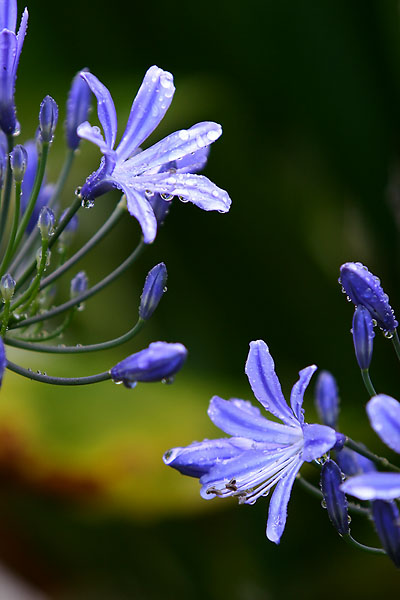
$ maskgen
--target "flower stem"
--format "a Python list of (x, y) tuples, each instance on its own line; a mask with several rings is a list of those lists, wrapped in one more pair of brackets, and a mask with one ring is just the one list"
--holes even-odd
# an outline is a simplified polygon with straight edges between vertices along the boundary
[(11, 234), (9, 238), (5, 254), (1, 263), (0, 268), (0, 276), (3, 275), (7, 267), (9, 261), (11, 257), (19, 222), (20, 214), (21, 185), (21, 182), (15, 182), (15, 206), (13, 220), (13, 224)]
[(12, 312), (17, 308), (22, 306), (22, 311), (29, 305), (36, 295), (39, 290), (40, 281), (43, 274), (46, 268), (48, 257), (48, 251), (49, 241), (46, 239), (42, 240), (41, 257), (40, 263), (38, 266), (38, 270), (36, 275), (32, 282), (25, 292), (19, 297), (15, 303), (11, 307)]
[(396, 329), (393, 334), (392, 341), (394, 347), (398, 358), (400, 361), (400, 342), (398, 334), (397, 329)]
[[(27, 338), (19, 337), (12, 338), (14, 342), (14, 340), (20, 340), (24, 342), (41, 342), (56, 338), (68, 327), (71, 322), (74, 315), (76, 309), (73, 308), (66, 316), (63, 322), (56, 329), (49, 333), (41, 335), (37, 337), (31, 337)], [(8, 341), (6, 342), (10, 345), (14, 345)]]
[(29, 379), (44, 383), (55, 385), (70, 386), (87, 385), (111, 379), (111, 375), (109, 371), (90, 376), (73, 378), (54, 377), (39, 373), (34, 373), (32, 370), (23, 368), (10, 361), (7, 361), (7, 368), (12, 371)]
[(361, 373), (363, 381), (368, 392), (368, 393), (371, 397), (376, 395), (376, 392), (372, 383), (369, 373), (369, 369), (365, 369), (361, 369)]
[(5, 183), (2, 204), (0, 216), (0, 240), (2, 240), (7, 221), (9, 207), (11, 194), (12, 184), (12, 177), (11, 162), (10, 155), (13, 149), (14, 143), (14, 139), (13, 135), (7, 135), (8, 149), (8, 162)]
[(356, 548), (364, 551), (369, 553), (376, 554), (386, 555), (386, 551), (381, 548), (378, 548), (367, 546), (358, 542), (349, 534), (346, 534), (342, 536), (342, 537), (346, 543)]
[(390, 463), (386, 458), (377, 456), (362, 446), (355, 442), (351, 439), (347, 437), (344, 445), (360, 454), (373, 462), (384, 469), (400, 472), (400, 468)]

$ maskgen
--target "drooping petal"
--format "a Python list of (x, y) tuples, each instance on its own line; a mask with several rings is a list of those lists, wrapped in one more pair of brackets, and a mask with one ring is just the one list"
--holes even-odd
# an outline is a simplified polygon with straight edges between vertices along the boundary
[(242, 453), (242, 449), (232, 444), (230, 439), (226, 438), (207, 440), (200, 442), (195, 442), (186, 447), (179, 447), (170, 449), (164, 454), (163, 459), (165, 464), (174, 468), (183, 474), (199, 478), (210, 470), (214, 466), (216, 462), (227, 460)]
[(393, 398), (384, 394), (380, 394), (370, 399), (366, 408), (371, 426), (379, 436), (385, 443), (385, 444), (398, 453), (400, 453), (400, 403)]
[(278, 483), (272, 495), (269, 506), (267, 526), (266, 534), (269, 540), (277, 544), (279, 544), (282, 535), (286, 524), (287, 514), (287, 507), (290, 497), (291, 492), (296, 476), (302, 465), (303, 461), (297, 456), (287, 468), (285, 473), (282, 473), (282, 477)]
[(168, 136), (154, 145), (126, 161), (123, 165), (124, 170), (135, 176), (150, 170), (153, 170), (167, 163), (178, 160), (209, 145), (218, 139), (222, 133), (222, 129), (219, 124), (212, 122), (201, 122), (186, 130), (180, 130)]
[(122, 161), (129, 157), (155, 129), (163, 118), (170, 105), (175, 90), (172, 74), (155, 66), (148, 68), (140, 88), (133, 102), (130, 113), (126, 129), (116, 150), (119, 160)]
[(310, 462), (321, 457), (335, 445), (336, 441), (336, 434), (335, 430), (325, 425), (313, 424), (304, 424), (303, 427), (304, 442), (303, 455), (303, 461)]
[(88, 72), (82, 71), (81, 76), (86, 82), (97, 99), (97, 110), (99, 119), (103, 129), (106, 142), (108, 148), (112, 149), (115, 143), (117, 131), (117, 118), (114, 103), (108, 89), (100, 82), (96, 76)]
[(100, 150), (103, 154), (107, 153), (110, 150), (103, 137), (100, 130), (97, 126), (91, 126), (89, 122), (85, 121), (78, 126), (76, 130), (77, 134), (80, 138), (85, 139), (98, 146)]
[(11, 31), (15, 32), (16, 27), (17, 11), (17, 0), (3, 0), (0, 4), (0, 30), (7, 29)]
[(343, 483), (341, 487), (342, 491), (363, 500), (372, 500), (377, 499), (388, 500), (400, 498), (400, 473), (396, 473), (371, 472), (365, 474), (350, 478)]
[(280, 419), (286, 424), (298, 426), (298, 422), (285, 400), (283, 396), (279, 380), (275, 372), (274, 362), (268, 348), (267, 344), (261, 340), (250, 342), (250, 349), (245, 368), (246, 373), (255, 396), (265, 409), (275, 416)]
[(132, 182), (132, 186), (141, 191), (150, 190), (151, 192), (165, 195), (169, 197), (178, 196), (181, 201), (185, 202), (189, 201), (205, 211), (216, 210), (224, 214), (229, 210), (231, 203), (231, 199), (226, 191), (218, 187), (205, 176), (190, 174), (177, 174), (160, 173), (152, 175), (150, 174), (144, 174), (143, 176), (131, 177), (130, 174), (123, 171), (123, 167), (117, 166), (114, 173), (114, 176), (124, 180)]
[(124, 183), (122, 183), (116, 179), (112, 179), (116, 187), (125, 193), (127, 200), (127, 205), (129, 213), (137, 219), (141, 227), (143, 235), (144, 242), (148, 244), (153, 242), (156, 236), (157, 230), (157, 221), (152, 208), (145, 195), (138, 192), (133, 188)]
[(17, 35), (17, 49), (14, 68), (14, 73), (16, 73), (20, 56), (22, 49), (23, 44), (27, 29), (28, 21), (28, 11), (26, 7), (23, 12), (21, 20), (19, 29)]
[(235, 436), (246, 437), (255, 441), (270, 443), (272, 442), (277, 445), (285, 445), (294, 443), (298, 441), (302, 438), (302, 432), (300, 427), (292, 427), (268, 420), (260, 414), (260, 411), (251, 405), (251, 403), (236, 399), (228, 401), (215, 396), (211, 399), (208, 411), (208, 415), (214, 424), (226, 433)]
[(304, 423), (304, 410), (302, 409), (303, 399), (305, 391), (308, 386), (310, 381), (313, 374), (317, 369), (316, 365), (312, 365), (303, 369), (299, 373), (300, 378), (294, 385), (291, 392), (290, 400), (292, 409), (297, 418), (300, 423)]

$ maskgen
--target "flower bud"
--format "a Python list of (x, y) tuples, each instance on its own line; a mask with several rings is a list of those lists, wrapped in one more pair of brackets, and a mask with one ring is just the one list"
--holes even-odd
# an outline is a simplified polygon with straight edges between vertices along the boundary
[(7, 364), (7, 362), (5, 348), (2, 338), (0, 336), (0, 387), (1, 387), (5, 369)]
[(342, 265), (340, 269), (340, 277), (339, 281), (348, 297), (357, 307), (360, 304), (365, 307), (376, 321), (380, 328), (387, 332), (393, 332), (397, 327), (399, 322), (395, 319), (394, 312), (389, 304), (389, 298), (382, 289), (379, 278), (370, 273), (366, 267), (360, 263), (349, 262)]
[(28, 154), (26, 149), (21, 145), (16, 145), (12, 152), (10, 156), (11, 169), (12, 169), (15, 182), (22, 182), (24, 177), (27, 166), (28, 160)]
[(110, 371), (113, 381), (117, 383), (123, 383), (127, 388), (134, 388), (137, 382), (154, 382), (167, 380), (182, 368), (187, 356), (187, 350), (182, 344), (178, 343), (155, 342), (150, 344), (148, 348), (131, 355), (113, 367)]
[(166, 290), (167, 272), (166, 267), (164, 263), (160, 263), (152, 268), (149, 272), (146, 278), (141, 298), (139, 309), (139, 314), (140, 318), (146, 320), (150, 318), (157, 307), (161, 299), (163, 294)]
[(88, 289), (88, 278), (85, 271), (79, 271), (71, 281), (70, 289), (70, 293), (71, 299), (79, 296)]
[(54, 132), (57, 124), (58, 116), (58, 107), (55, 101), (51, 96), (47, 95), (42, 102), (40, 106), (39, 117), (39, 124), (40, 140), (43, 142), (48, 143), (52, 142), (54, 136)]
[[(79, 72), (73, 79), (68, 97), (66, 109), (65, 131), (67, 144), (70, 149), (75, 150), (77, 149), (80, 143), (81, 139), (76, 132), (78, 126), (82, 123), (87, 120), (91, 101), (91, 93), (88, 85)], [(83, 73), (89, 69), (82, 69)]]
[(376, 500), (372, 502), (372, 513), (375, 527), (383, 547), (389, 557), (397, 567), (400, 567), (400, 515), (395, 501)]
[(347, 504), (347, 500), (345, 495), (339, 487), (342, 483), (341, 471), (337, 464), (332, 460), (327, 460), (322, 467), (321, 472), (321, 489), (330, 520), (341, 536), (349, 533), (349, 526)]
[(8, 273), (3, 275), (0, 281), (0, 291), (2, 295), (4, 303), (11, 300), (14, 294), (16, 283), (12, 276)]
[[(375, 471), (377, 470), (373, 462), (360, 454), (346, 447), (345, 447), (338, 452), (337, 451), (336, 458), (337, 462), (342, 472), (348, 476), (353, 476)], [(362, 447), (365, 447), (361, 444)]]
[(369, 369), (372, 357), (373, 349), (373, 341), (375, 334), (373, 327), (373, 320), (369, 311), (361, 304), (356, 307), (353, 319), (352, 332), (355, 351), (356, 356), (360, 369), (364, 370)]
[(55, 217), (54, 213), (51, 209), (47, 207), (43, 207), (40, 212), (37, 224), (40, 231), (41, 236), (42, 240), (47, 240), (53, 235), (54, 231), (55, 221)]
[(315, 405), (321, 421), (324, 424), (335, 429), (337, 425), (339, 410), (339, 399), (338, 390), (335, 378), (327, 371), (321, 371), (318, 376), (315, 391)]

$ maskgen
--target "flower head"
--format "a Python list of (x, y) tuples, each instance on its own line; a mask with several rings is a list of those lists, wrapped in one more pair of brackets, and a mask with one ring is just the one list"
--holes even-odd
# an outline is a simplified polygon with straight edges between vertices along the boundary
[(175, 196), (195, 204), (204, 210), (228, 211), (231, 203), (228, 194), (205, 177), (192, 174), (205, 164), (205, 149), (222, 134), (221, 126), (212, 122), (199, 123), (187, 130), (179, 130), (142, 152), (140, 146), (156, 128), (164, 116), (171, 102), (175, 90), (172, 75), (153, 65), (147, 72), (132, 106), (127, 125), (118, 146), (114, 149), (117, 132), (117, 116), (110, 92), (93, 74), (81, 71), (81, 76), (97, 98), (98, 116), (104, 132), (104, 138), (98, 127), (93, 127), (86, 121), (77, 128), (78, 136), (90, 141), (98, 146), (103, 155), (99, 169), (88, 177), (80, 192), (84, 202), (90, 201), (114, 188), (120, 189), (126, 196), (129, 213), (139, 221), (145, 242), (150, 243), (156, 238), (157, 220), (149, 197), (159, 193), (164, 201), (170, 200)]
[(0, 128), (8, 135), (15, 133), (18, 128), (14, 98), (15, 85), (17, 69), (25, 35), (27, 30), (28, 12), (25, 7), (18, 32), (16, 35), (17, 5), (17, 0), (3, 0), (0, 6)]
[(139, 309), (139, 315), (141, 319), (148, 320), (152, 315), (156, 309), (166, 289), (167, 275), (167, 270), (164, 263), (159, 263), (150, 270), (146, 278), (141, 297)]
[(318, 376), (315, 391), (315, 404), (319, 417), (324, 424), (336, 429), (339, 412), (339, 396), (337, 384), (335, 379), (331, 373), (327, 371), (321, 371)]
[(240, 503), (253, 504), (260, 496), (266, 496), (275, 485), (271, 498), (267, 526), (267, 538), (278, 544), (285, 527), (288, 501), (295, 478), (303, 463), (315, 460), (330, 450), (336, 444), (336, 432), (331, 428), (324, 425), (305, 423), (302, 406), (304, 393), (315, 370), (316, 366), (310, 366), (299, 372), (300, 378), (292, 388), (289, 406), (284, 399), (279, 381), (275, 372), (274, 363), (265, 342), (258, 340), (251, 343), (245, 370), (254, 394), (262, 407), (284, 423), (279, 423), (265, 418), (259, 409), (248, 402), (240, 399), (225, 400), (216, 396), (211, 399), (208, 414), (214, 424), (233, 437), (196, 442), (186, 447), (173, 448), (164, 455), (164, 462), (185, 474), (200, 478), (202, 498), (237, 496)]

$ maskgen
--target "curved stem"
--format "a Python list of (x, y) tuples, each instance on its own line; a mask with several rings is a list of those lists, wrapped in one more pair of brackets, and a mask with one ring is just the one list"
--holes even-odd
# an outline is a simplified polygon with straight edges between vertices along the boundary
[(11, 312), (22, 305), (24, 305), (21, 310), (25, 309), (30, 303), (38, 292), (41, 278), (46, 268), (48, 257), (48, 251), (49, 241), (45, 239), (42, 241), (41, 254), (41, 258), (40, 263), (38, 266), (38, 271), (30, 286), (28, 288), (16, 301), (11, 307)]
[(347, 534), (342, 536), (345, 542), (354, 547), (369, 553), (376, 554), (386, 555), (386, 552), (382, 548), (378, 548), (367, 546), (356, 541), (350, 534)]
[(1, 263), (0, 268), (0, 276), (3, 275), (7, 267), (8, 263), (11, 258), (20, 217), (20, 209), (21, 187), (21, 182), (15, 182), (15, 206), (14, 213), (12, 230), (8, 242), (4, 257)]
[(372, 461), (375, 464), (385, 469), (400, 472), (400, 468), (390, 463), (386, 458), (377, 456), (362, 446), (355, 442), (351, 439), (347, 437), (344, 445), (353, 450)]
[(70, 354), (91, 352), (103, 350), (118, 346), (132, 339), (142, 328), (145, 322), (145, 321), (139, 318), (139, 319), (133, 328), (123, 335), (112, 340), (96, 344), (88, 345), (65, 346), (61, 345), (56, 346), (50, 345), (35, 344), (28, 341), (23, 341), (5, 337), (4, 342), (10, 346), (37, 352), (61, 354)]
[(397, 329), (396, 329), (393, 334), (392, 341), (394, 347), (398, 358), (400, 361), (400, 342), (398, 334)]
[(111, 375), (109, 371), (103, 372), (95, 375), (84, 377), (72, 378), (54, 377), (39, 373), (35, 373), (31, 370), (21, 367), (10, 361), (7, 361), (7, 368), (12, 371), (29, 379), (44, 383), (55, 385), (70, 386), (87, 385), (111, 379)]
[(2, 240), (7, 221), (9, 207), (11, 194), (12, 184), (12, 175), (11, 162), (10, 155), (13, 149), (14, 143), (14, 139), (13, 135), (7, 135), (8, 151), (8, 162), (5, 182), (3, 198), (1, 209), (0, 218), (0, 240)]
[(77, 252), (58, 268), (41, 282), (40, 289), (42, 289), (50, 284), (61, 276), (66, 271), (70, 268), (92, 249), (95, 245), (99, 243), (112, 228), (119, 222), (125, 211), (125, 203), (120, 202), (116, 207), (108, 219), (92, 238)]
[(141, 241), (131, 255), (116, 269), (97, 284), (80, 295), (48, 311), (30, 318), (20, 321), (10, 326), (10, 329), (14, 329), (27, 326), (38, 322), (52, 318), (75, 306), (80, 304), (104, 288), (112, 282), (129, 268), (144, 249), (145, 245), (142, 238)]
[[(64, 320), (59, 327), (54, 330), (48, 334), (44, 334), (39, 337), (31, 337), (27, 338), (17, 337), (11, 339), (14, 340), (19, 340), (23, 342), (38, 342), (47, 341), (53, 339), (57, 337), (68, 327), (71, 322), (75, 312), (75, 309), (71, 309), (71, 310), (66, 316)], [(12, 346), (16, 344), (12, 344), (8, 341), (7, 343)]]
[(361, 369), (361, 373), (363, 381), (368, 392), (368, 393), (371, 397), (376, 395), (376, 392), (372, 383), (369, 373), (369, 369)]
[[(307, 491), (316, 497), (320, 500), (323, 500), (323, 495), (320, 489), (315, 486), (309, 482), (300, 475), (297, 475), (297, 480), (300, 485)], [(369, 518), (370, 516), (370, 512), (368, 508), (362, 507), (348, 501), (348, 511), (356, 514), (360, 514)]]

